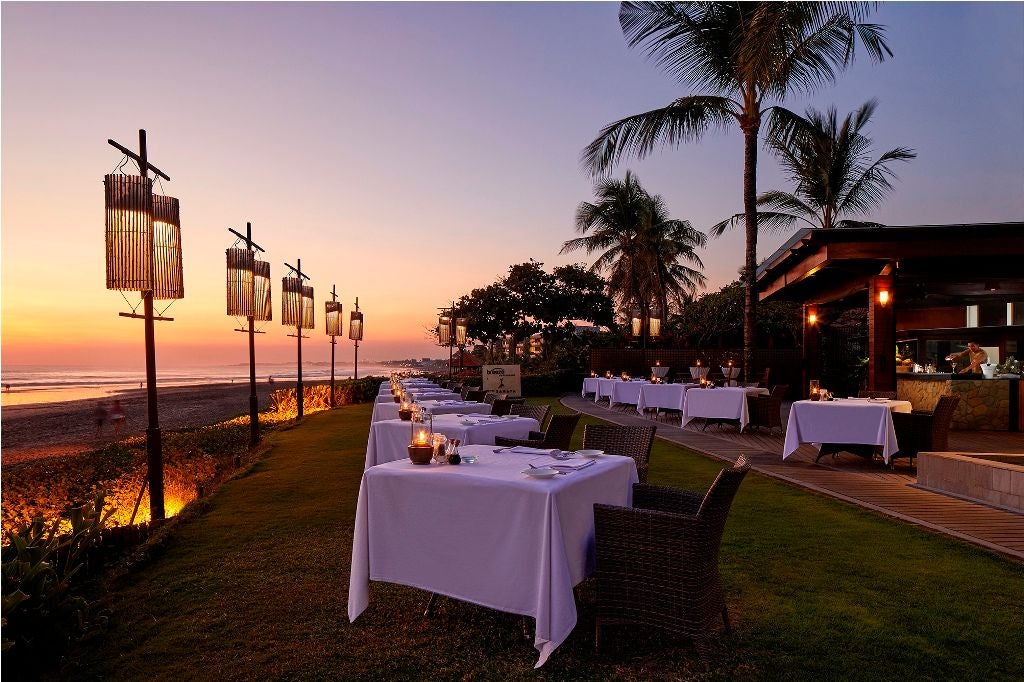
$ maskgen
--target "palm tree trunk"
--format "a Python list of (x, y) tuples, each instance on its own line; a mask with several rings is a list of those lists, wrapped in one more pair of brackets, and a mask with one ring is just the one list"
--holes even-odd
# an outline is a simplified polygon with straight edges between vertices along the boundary
[(756, 292), (757, 240), (756, 176), (758, 129), (757, 125), (744, 127), (744, 160), (743, 197), (745, 217), (745, 234), (746, 240), (743, 279), (745, 289), (743, 339), (743, 362), (744, 380), (748, 382), (752, 381), (753, 371), (752, 365), (754, 348), (756, 340), (756, 314), (757, 296)]

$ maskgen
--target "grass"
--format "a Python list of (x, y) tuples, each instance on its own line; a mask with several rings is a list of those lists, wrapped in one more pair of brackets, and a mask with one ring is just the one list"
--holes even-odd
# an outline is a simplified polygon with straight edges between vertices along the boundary
[[(535, 653), (518, 617), (447, 599), (430, 620), (421, 617), (426, 594), (406, 587), (373, 582), (369, 608), (354, 625), (347, 622), (346, 605), (352, 528), (371, 405), (359, 405), (310, 416), (299, 427), (277, 431), (269, 439), (269, 454), (245, 476), (229, 482), (208, 499), (203, 513), (178, 525), (155, 561), (122, 580), (108, 596), (114, 615), (109, 632), (79, 648), (63, 668), (61, 677), (72, 679), (545, 679), (822, 679), (1020, 679), (1024, 669), (1024, 567), (974, 548), (754, 474), (748, 476), (736, 499), (722, 548), (722, 570), (736, 633), (721, 639), (703, 663), (689, 643), (649, 630), (610, 629), (611, 648), (599, 656), (593, 650), (593, 584), (588, 580), (576, 590), (580, 623), (543, 669), (532, 671)], [(652, 453), (651, 483), (704, 489), (723, 464), (660, 440)]]

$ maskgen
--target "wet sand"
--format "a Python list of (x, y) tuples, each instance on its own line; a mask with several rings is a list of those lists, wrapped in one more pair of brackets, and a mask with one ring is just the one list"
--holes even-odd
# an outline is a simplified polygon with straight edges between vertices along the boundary
[[(125, 424), (116, 438), (110, 423), (104, 425), (101, 434), (97, 436), (94, 415), (97, 399), (89, 399), (28, 405), (7, 405), (0, 410), (0, 466), (5, 468), (30, 461), (91, 451), (115, 440), (132, 436), (144, 436), (147, 425), (147, 404), (144, 390), (132, 389), (118, 395), (126, 417)], [(245, 382), (182, 387), (160, 388), (158, 401), (160, 428), (166, 430), (213, 424), (248, 412), (249, 384)], [(260, 411), (268, 408), (270, 391), (290, 387), (280, 383), (271, 385), (264, 382), (256, 384)], [(108, 408), (112, 400), (106, 399)]]

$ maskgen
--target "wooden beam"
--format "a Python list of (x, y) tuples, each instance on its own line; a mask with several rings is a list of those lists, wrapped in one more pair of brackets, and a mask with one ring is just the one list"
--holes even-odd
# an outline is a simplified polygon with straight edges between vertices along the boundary
[(829, 259), (829, 247), (823, 246), (816, 251), (809, 253), (780, 276), (764, 286), (759, 293), (759, 300), (763, 300), (784, 288), (811, 276), (827, 263)]

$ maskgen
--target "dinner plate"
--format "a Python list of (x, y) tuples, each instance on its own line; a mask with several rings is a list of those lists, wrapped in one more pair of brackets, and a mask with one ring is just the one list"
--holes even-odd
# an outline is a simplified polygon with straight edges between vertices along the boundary
[(582, 457), (589, 458), (595, 458), (600, 456), (604, 454), (603, 450), (591, 449), (586, 449), (582, 450), (577, 450), (576, 453)]
[(550, 467), (539, 467), (535, 468), (529, 468), (520, 472), (529, 477), (546, 479), (547, 478), (552, 478), (560, 473), (555, 469)]

